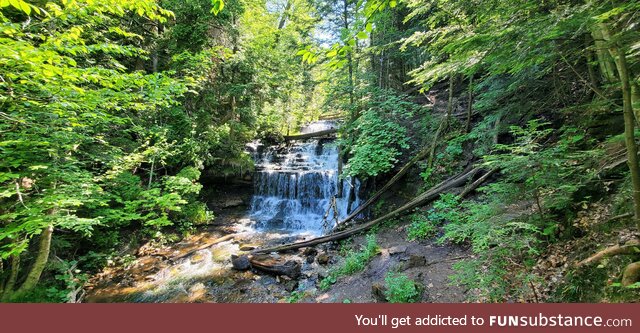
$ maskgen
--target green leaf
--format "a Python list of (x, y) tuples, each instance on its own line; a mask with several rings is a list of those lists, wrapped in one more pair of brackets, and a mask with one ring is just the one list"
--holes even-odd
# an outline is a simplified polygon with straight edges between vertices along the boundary
[(361, 31), (357, 34), (357, 38), (360, 39), (366, 39), (368, 38), (368, 34), (366, 32), (362, 31)]
[(391, 0), (389, 3), (389, 7), (392, 8), (396, 7), (397, 5), (397, 1), (395, 0)]
[(365, 28), (366, 32), (370, 32), (368, 33), (372, 32), (373, 28), (372, 23), (367, 23)]
[(218, 15), (224, 8), (225, 4), (223, 0), (212, 0), (212, 7), (211, 11), (214, 15)]

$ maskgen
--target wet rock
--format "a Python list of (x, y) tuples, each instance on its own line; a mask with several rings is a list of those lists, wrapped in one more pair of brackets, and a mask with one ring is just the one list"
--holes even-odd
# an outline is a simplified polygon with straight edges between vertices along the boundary
[(406, 270), (412, 268), (425, 266), (426, 264), (426, 259), (424, 256), (418, 255), (410, 255), (406, 260), (406, 261), (403, 267), (403, 270)]
[(229, 258), (231, 254), (231, 249), (227, 247), (217, 247), (219, 248), (212, 249), (212, 259), (217, 262), (223, 262)]
[(228, 208), (242, 206), (244, 203), (242, 199), (238, 198), (228, 198), (222, 203), (222, 207), (224, 208)]
[(288, 281), (284, 281), (283, 286), (284, 284), (284, 289), (289, 292), (291, 292), (297, 289), (299, 284), (300, 283), (296, 280), (290, 280)]
[(191, 256), (190, 260), (191, 264), (196, 264), (201, 262), (205, 260), (206, 257), (201, 253), (197, 253), (192, 256)]
[(306, 257), (306, 262), (310, 264), (313, 263), (318, 252), (315, 248), (305, 248), (303, 252), (302, 251), (302, 255)]
[(306, 247), (302, 252), (302, 254), (306, 256), (315, 255), (318, 253), (317, 249), (316, 249), (312, 247)]
[(245, 255), (242, 256), (232, 255), (231, 258), (233, 269), (240, 271), (244, 271), (249, 269), (251, 265), (249, 260), (247, 256)]
[(405, 253), (407, 249), (407, 246), (398, 245), (400, 246), (395, 246), (388, 249), (388, 253), (391, 255)]
[(374, 283), (372, 286), (372, 295), (374, 299), (378, 302), (387, 302), (386, 295), (385, 297), (386, 288), (385, 286), (379, 283)]
[(330, 258), (326, 253), (322, 253), (318, 255), (317, 254), (316, 261), (321, 265), (327, 265), (329, 262)]
[(239, 246), (239, 250), (242, 251), (249, 251), (253, 250), (257, 248), (257, 245), (253, 244), (242, 244)]

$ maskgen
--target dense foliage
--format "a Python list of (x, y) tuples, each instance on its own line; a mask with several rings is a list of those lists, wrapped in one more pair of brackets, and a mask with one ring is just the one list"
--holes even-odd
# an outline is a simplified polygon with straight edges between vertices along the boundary
[[(491, 301), (540, 301), (537, 288), (547, 282), (536, 267), (557, 244), (578, 242), (581, 238), (597, 240), (584, 247), (581, 259), (599, 250), (597, 243), (614, 243), (614, 233), (636, 236), (640, 225), (640, 173), (636, 137), (640, 107), (640, 36), (637, 25), (640, 1), (616, 1), (288, 0), (55, 0), (0, 0), (0, 300), (73, 301), (88, 275), (115, 259), (126, 260), (123, 249), (151, 239), (162, 243), (210, 222), (215, 214), (206, 204), (202, 182), (215, 186), (252, 171), (253, 164), (244, 144), (256, 138), (277, 142), (322, 115), (341, 119), (339, 136), (341, 179), (359, 177), (370, 190), (415, 156), (421, 156), (404, 180), (406, 187), (421, 192), (474, 164), (495, 173), (471, 200), (447, 193), (431, 206), (411, 215), (406, 235), (414, 242), (437, 238), (440, 244), (469, 244), (474, 258), (457, 263), (454, 280), (472, 289), (474, 298)], [(618, 300), (635, 285), (637, 253), (614, 262), (588, 284), (582, 278), (596, 269), (590, 266), (563, 271), (566, 284), (555, 293), (558, 300), (592, 301), (589, 291), (602, 290), (602, 298)], [(358, 272), (377, 252), (376, 238), (368, 238), (364, 251), (350, 251), (343, 264), (321, 282), (326, 289), (341, 276)], [(408, 277), (388, 275), (389, 298), (403, 302), (416, 300), (418, 288)], [(574, 220), (596, 205), (606, 206), (608, 212), (622, 216), (621, 223), (595, 222), (588, 228)], [(615, 279), (615, 288), (603, 286)]]

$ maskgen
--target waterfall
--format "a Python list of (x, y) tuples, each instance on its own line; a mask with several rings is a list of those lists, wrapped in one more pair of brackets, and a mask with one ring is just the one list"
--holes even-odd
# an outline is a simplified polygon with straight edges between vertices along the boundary
[[(317, 235), (325, 233), (335, 226), (336, 221), (344, 218), (360, 204), (359, 192), (360, 182), (356, 179), (352, 182), (350, 178), (342, 181), (342, 196), (337, 198), (339, 182), (338, 171), (338, 150), (334, 139), (310, 139), (291, 142), (288, 146), (264, 146), (257, 142), (250, 147), (255, 160), (256, 168), (254, 179), (255, 189), (250, 208), (250, 217), (254, 223), (254, 227), (259, 230), (292, 233), (306, 233)], [(329, 129), (336, 124), (328, 121), (317, 121), (302, 129), (302, 133), (309, 133)]]

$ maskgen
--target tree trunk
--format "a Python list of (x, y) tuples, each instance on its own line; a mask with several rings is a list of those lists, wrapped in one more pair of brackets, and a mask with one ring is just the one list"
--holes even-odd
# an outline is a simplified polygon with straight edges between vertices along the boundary
[(45, 267), (48, 261), (52, 236), (54, 228), (53, 225), (48, 225), (42, 232), (40, 236), (39, 248), (37, 257), (27, 276), (27, 277), (20, 287), (15, 293), (23, 293), (32, 289), (36, 286)]
[(619, 76), (623, 98), (623, 112), (625, 127), (625, 141), (626, 143), (628, 164), (631, 175), (633, 190), (634, 213), (637, 226), (640, 228), (640, 167), (638, 163), (637, 148), (634, 135), (635, 119), (632, 103), (632, 94), (628, 67), (624, 50), (613, 40), (606, 24), (603, 23), (599, 25), (603, 39), (608, 43), (609, 52), (614, 59)]
[(280, 19), (278, 26), (278, 30), (279, 30), (283, 29), (289, 16), (289, 12), (291, 7), (291, 1), (289, 0), (286, 4)]
[(441, 122), (434, 136), (430, 151), (429, 152), (429, 157), (427, 165), (428, 168), (432, 168), (433, 166), (435, 156), (435, 152), (440, 134), (443, 129), (447, 126), (448, 121), (449, 120), (445, 117)]
[(447, 111), (446, 122), (447, 126), (449, 126), (451, 119), (453, 111), (453, 99), (454, 79), (454, 74), (451, 74), (449, 82), (448, 102)]
[[(353, 66), (352, 51), (347, 52), (348, 70), (348, 88), (350, 105), (353, 109), (354, 105), (354, 93), (353, 70)], [(344, 7), (343, 8), (343, 23), (345, 31), (349, 31), (348, 11), (348, 7), (349, 3), (348, 0), (343, 0)], [(355, 120), (355, 114), (352, 114), (352, 120)]]
[(601, 27), (596, 26), (592, 31), (592, 36), (594, 40), (594, 44), (596, 49), (596, 55), (598, 59), (598, 63), (603, 80), (606, 83), (612, 83), (616, 81), (615, 70), (615, 66), (611, 58), (611, 55), (607, 52), (607, 48)]
[(501, 120), (501, 116), (499, 113), (498, 116), (495, 121), (494, 124), (494, 132), (495, 130), (493, 141), (494, 145), (498, 144), (499, 143), (500, 125)]
[(630, 79), (632, 81), (630, 82), (631, 88), (631, 102), (636, 122), (637, 125), (640, 126), (640, 88), (637, 83), (633, 81), (633, 77), (632, 75)]
[(473, 82), (474, 76), (472, 73), (469, 78), (468, 97), (467, 117), (465, 125), (465, 133), (469, 133), (471, 128), (471, 122), (473, 106)]
[(17, 279), (18, 274), (20, 267), (20, 254), (15, 254), (11, 256), (11, 265), (9, 275), (10, 273), (8, 280), (3, 289), (2, 296), (0, 300), (4, 302), (9, 300), (13, 292)]
[(602, 96), (604, 95), (600, 88), (600, 84), (593, 66), (594, 62), (593, 55), (591, 51), (588, 47), (591, 43), (591, 39), (589, 35), (585, 35), (585, 54), (586, 66), (588, 74), (591, 87), (596, 94)]

